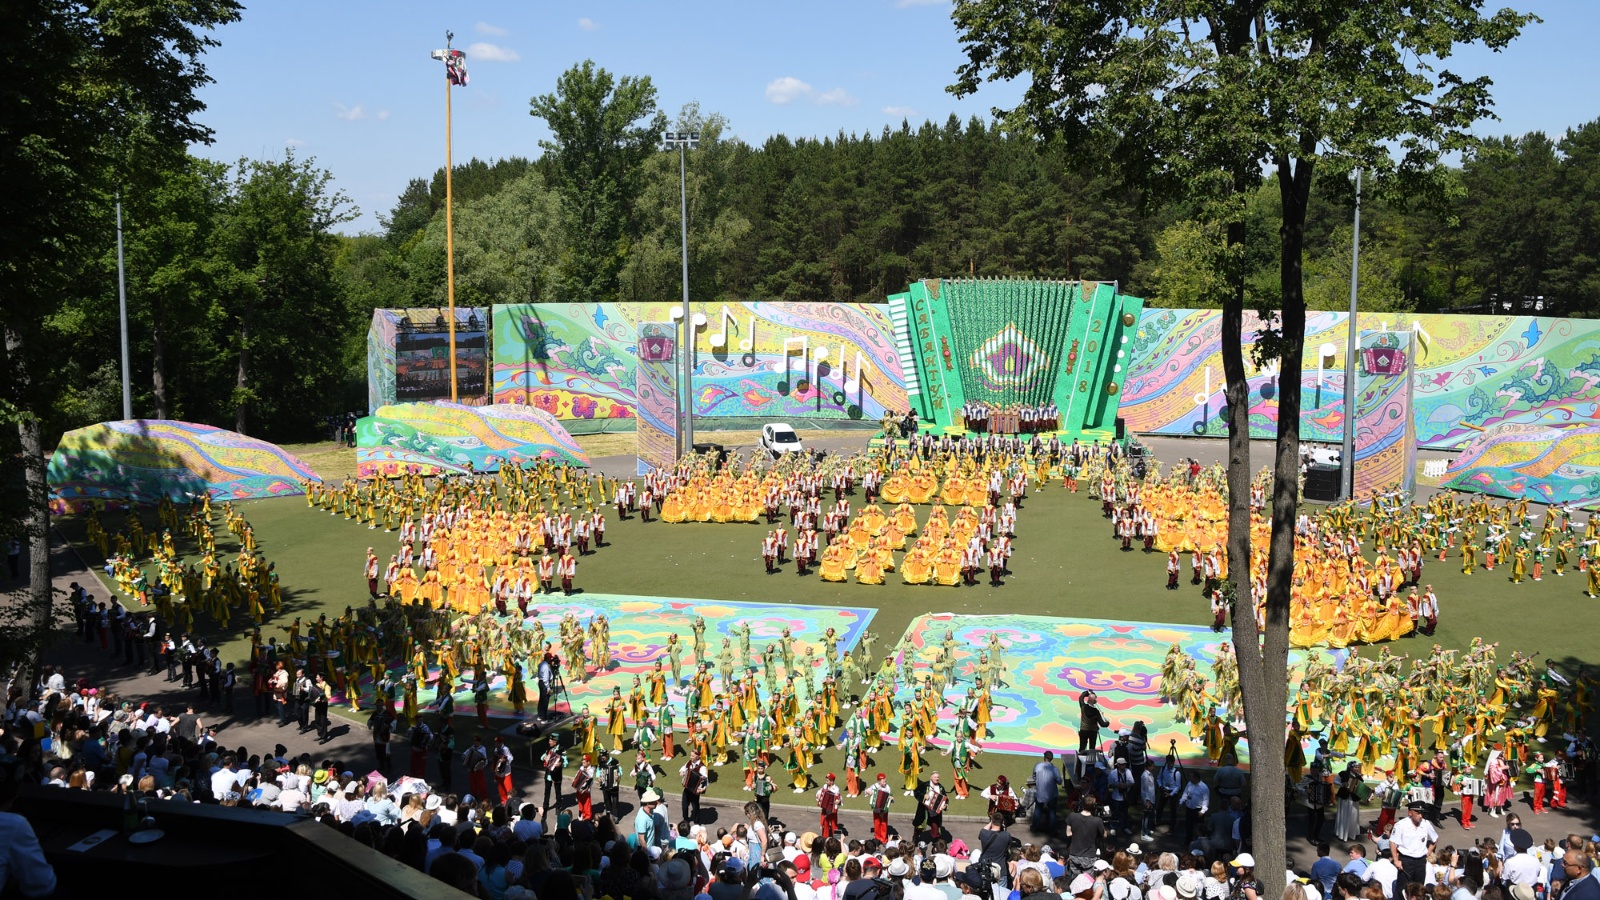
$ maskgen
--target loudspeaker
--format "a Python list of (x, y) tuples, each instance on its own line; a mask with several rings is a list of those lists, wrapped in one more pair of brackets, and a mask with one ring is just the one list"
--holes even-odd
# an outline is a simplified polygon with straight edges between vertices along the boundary
[(1115, 432), (1115, 439), (1120, 441), (1125, 439), (1125, 419), (1121, 417), (1117, 417), (1114, 422)]
[(1304, 498), (1311, 501), (1322, 502), (1335, 502), (1339, 497), (1342, 479), (1342, 465), (1314, 464), (1307, 469), (1304, 490)]

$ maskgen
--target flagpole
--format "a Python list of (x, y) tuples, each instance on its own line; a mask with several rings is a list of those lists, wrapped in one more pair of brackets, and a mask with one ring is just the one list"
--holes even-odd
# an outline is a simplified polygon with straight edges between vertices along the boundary
[(449, 309), (447, 323), (449, 338), (449, 361), (451, 396), (452, 402), (459, 402), (458, 391), (456, 349), (456, 322), (454, 298), (453, 213), (452, 172), (452, 81), (447, 67), (446, 74), (446, 230), (447, 252), (447, 300)]

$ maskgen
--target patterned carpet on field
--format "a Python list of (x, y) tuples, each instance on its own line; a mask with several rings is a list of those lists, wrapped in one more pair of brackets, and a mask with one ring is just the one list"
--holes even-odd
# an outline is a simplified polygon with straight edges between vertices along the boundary
[[(840, 637), (840, 653), (853, 649), (875, 614), (875, 609), (738, 602), (585, 593), (567, 597), (550, 595), (525, 622), (525, 628), (541, 621), (549, 640), (555, 641), (563, 615), (570, 613), (586, 626), (594, 616), (603, 612), (610, 622), (612, 667), (582, 683), (568, 673), (565, 683), (574, 711), (586, 706), (602, 721), (614, 687), (620, 687), (625, 698), (631, 690), (636, 674), (647, 685), (655, 661), (660, 658), (671, 676), (667, 648), (669, 636), (676, 633), (684, 646), (682, 670), (685, 683), (699, 663), (692, 651), (693, 633), (690, 625), (697, 614), (707, 621), (705, 638), (713, 670), (724, 635), (730, 638), (737, 661), (740, 642), (735, 630), (745, 621), (751, 625), (751, 654), (756, 655), (779, 638), (786, 625), (796, 640), (794, 653), (798, 660), (808, 644), (815, 644), (816, 669), (823, 668), (822, 634), (831, 626)], [(504, 675), (497, 672), (491, 683), (490, 715), (498, 717), (512, 716)], [(438, 667), (433, 667), (427, 689), (419, 690), (419, 703), (425, 706), (436, 703)], [(472, 685), (458, 683), (455, 698), (458, 711), (472, 710)], [(684, 707), (683, 688), (668, 686), (680, 729)], [(525, 662), (530, 711), (537, 697), (531, 664)]]
[[(1192, 758), (1203, 753), (1178, 710), (1160, 699), (1162, 663), (1172, 643), (1177, 642), (1206, 672), (1226, 635), (1197, 626), (1022, 615), (965, 615), (937, 613), (915, 617), (893, 654), (898, 667), (907, 651), (917, 655), (918, 669), (924, 671), (951, 631), (956, 642), (957, 682), (945, 690), (949, 703), (940, 715), (940, 731), (948, 736), (959, 704), (972, 684), (978, 656), (996, 633), (1005, 648), (1006, 680), (992, 694), (995, 709), (983, 747), (984, 752), (1034, 755), (1078, 747), (1079, 694), (1087, 688), (1097, 692), (1102, 711), (1112, 724), (1100, 736), (1108, 744), (1118, 730), (1145, 721), (1152, 753), (1162, 753), (1175, 738), (1181, 756)], [(1343, 664), (1344, 652), (1332, 654), (1335, 664)], [(904, 687), (896, 702), (907, 700), (910, 689)], [(1304, 657), (1291, 653), (1291, 667)], [(940, 738), (934, 744), (947, 747), (948, 741)]]

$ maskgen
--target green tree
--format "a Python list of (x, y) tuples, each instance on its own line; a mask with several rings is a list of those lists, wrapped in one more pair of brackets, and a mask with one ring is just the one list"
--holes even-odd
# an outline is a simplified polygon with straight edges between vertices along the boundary
[(739, 145), (722, 139), (728, 124), (722, 115), (703, 115), (696, 103), (685, 104), (671, 128), (701, 133), (699, 148), (687, 155), (682, 182), (677, 152), (653, 154), (644, 162), (641, 175), (642, 188), (635, 208), (640, 227), (621, 275), (621, 297), (634, 301), (661, 301), (679, 298), (682, 287), (681, 193), (686, 192), (689, 224), (688, 242), (690, 297), (705, 300), (727, 298), (729, 290), (722, 277), (729, 269), (724, 261), (751, 227), (747, 218), (732, 205), (732, 171)]
[(78, 285), (84, 260), (96, 258), (106, 232), (105, 200), (112, 190), (109, 135), (127, 132), (133, 115), (154, 144), (170, 147), (209, 140), (209, 131), (194, 121), (202, 106), (195, 92), (209, 80), (200, 57), (214, 42), (208, 31), (239, 18), (239, 6), (231, 0), (141, 0), (94, 4), (64, 0), (16, 0), (0, 5), (0, 84), (0, 180), (8, 186), (0, 195), (0, 315), (7, 379), (0, 379), (0, 416), (15, 429), (15, 443), (4, 448), (8, 470), (0, 485), (7, 502), (0, 529), (27, 540), (30, 564), (28, 602), (10, 608), (15, 615), (0, 631), (0, 662), (29, 661), (54, 627), (54, 600), (50, 584), (45, 437), (59, 427), (52, 413), (57, 389), (52, 363), (73, 351), (50, 326), (66, 292)]
[[(1109, 147), (1133, 180), (1161, 197), (1199, 200), (1209, 207), (1206, 218), (1228, 229), (1222, 271), (1230, 286), (1224, 307), (1222, 344), (1230, 414), (1228, 564), (1239, 675), (1251, 745), (1255, 851), (1269, 863), (1283, 857), (1285, 842), (1283, 784), (1289, 612), (1298, 493), (1300, 389), (1294, 378), (1280, 386), (1263, 634), (1257, 627), (1251, 590), (1247, 379), (1241, 350), (1246, 284), (1239, 258), (1246, 236), (1243, 202), (1266, 169), (1281, 201), (1278, 262), (1280, 293), (1276, 322), (1256, 345), (1263, 358), (1276, 358), (1286, 373), (1302, 369), (1305, 310), (1303, 259), (1306, 220), (1315, 176), (1363, 167), (1376, 182), (1413, 185), (1433, 171), (1440, 154), (1471, 146), (1470, 125), (1489, 114), (1489, 80), (1464, 78), (1438, 65), (1461, 44), (1482, 44), (1496, 51), (1512, 40), (1531, 17), (1507, 10), (1484, 16), (1481, 0), (1429, 0), (1408, 4), (1330, 4), (1316, 0), (1187, 0), (1099, 0), (1042, 6), (1030, 0), (960, 0), (952, 11), (968, 57), (950, 90), (968, 96), (989, 80), (1021, 80), (1025, 90), (1020, 105), (1001, 114), (1012, 126), (1067, 138), (1070, 147)], [(1283, 875), (1271, 863), (1260, 870), (1269, 897), (1283, 892)]]
[[(498, 191), (462, 206), (455, 214), (456, 303), (465, 306), (536, 302), (554, 295), (555, 263), (561, 256), (561, 204), (536, 170), (530, 170)], [(444, 223), (442, 214), (435, 217), (419, 243), (412, 250), (419, 260), (444, 260)], [(424, 305), (443, 307), (445, 302), (443, 281), (441, 277)]]
[(226, 270), (220, 276), (222, 297), (233, 330), (231, 348), (235, 366), (233, 398), (234, 430), (247, 434), (254, 416), (262, 422), (259, 431), (264, 435), (301, 433), (312, 428), (338, 382), (340, 352), (330, 353), (326, 342), (340, 334), (346, 316), (332, 268), (338, 241), (330, 229), (359, 215), (345, 196), (330, 187), (332, 175), (315, 167), (314, 160), (297, 160), (291, 149), (282, 160), (241, 160), (236, 170), (215, 249)]
[(640, 169), (645, 159), (654, 152), (658, 133), (664, 129), (665, 117), (657, 113), (655, 88), (648, 77), (616, 77), (589, 59), (561, 74), (554, 92), (530, 99), (530, 114), (545, 120), (552, 137), (540, 144), (553, 159), (554, 185), (562, 199), (567, 241), (561, 266), (564, 300), (607, 301), (617, 299), (621, 273), (637, 230), (632, 211), (640, 189)]

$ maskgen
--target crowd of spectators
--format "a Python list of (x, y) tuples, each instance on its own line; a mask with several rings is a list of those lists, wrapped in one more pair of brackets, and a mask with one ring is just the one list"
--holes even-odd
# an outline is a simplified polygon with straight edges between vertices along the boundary
[[(1093, 791), (1117, 786), (1118, 770), (1081, 772), (1073, 779), (1049, 755), (1035, 766), (1033, 824), (1053, 839), (1029, 843), (1012, 835), (1009, 816), (997, 814), (965, 839), (949, 833), (926, 843), (798, 834), (751, 802), (740, 821), (715, 825), (670, 821), (660, 795), (644, 790), (631, 816), (576, 818), (556, 791), (554, 808), (481, 797), (309, 752), (224, 746), (191, 701), (176, 709), (111, 697), (82, 678), (69, 684), (62, 673), (48, 667), (30, 692), (14, 686), (8, 697), (0, 775), (69, 790), (97, 790), (161, 799), (270, 810), (312, 817), (358, 842), (479, 897), (556, 900), (956, 900), (972, 894), (990, 900), (1251, 900), (1263, 900), (1241, 794), (1245, 780), (1231, 772), (1205, 783), (1186, 771), (1156, 815), (1134, 817), (1122, 802), (1103, 806)], [(1394, 834), (1351, 845), (1338, 860), (1324, 843), (1313, 866), (1289, 876), (1288, 900), (1600, 900), (1592, 872), (1600, 839), (1575, 835), (1536, 841), (1513, 813), (1502, 832), (1459, 848), (1443, 846), (1419, 813), (1398, 824)], [(1170, 816), (1170, 840), (1187, 853), (1156, 853), (1137, 842)], [(1045, 807), (1062, 801), (1072, 810), (1060, 825)], [(26, 877), (28, 859), (11, 863), (11, 878)], [(27, 855), (27, 840), (17, 838), (12, 853)], [(0, 828), (16, 829), (15, 816), (0, 820)]]

